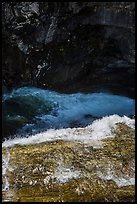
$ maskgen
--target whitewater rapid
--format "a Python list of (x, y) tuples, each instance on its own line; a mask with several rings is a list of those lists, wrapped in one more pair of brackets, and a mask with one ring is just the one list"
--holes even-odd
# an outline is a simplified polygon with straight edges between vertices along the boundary
[(85, 127), (89, 125), (94, 121), (103, 117), (112, 115), (127, 116), (135, 114), (135, 102), (133, 99), (123, 96), (118, 95), (114, 95), (110, 93), (105, 93), (101, 92), (97, 93), (90, 93), (86, 94), (82, 93), (68, 94), (64, 94), (58, 93), (54, 91), (45, 90), (33, 87), (24, 87), (16, 89), (11, 93), (3, 96), (4, 111), (4, 117), (7, 123), (10, 119), (11, 120), (15, 121), (15, 125), (12, 126), (16, 126), (16, 121), (22, 118), (27, 121), (17, 132), (17, 135), (27, 136), (28, 135), (32, 135), (43, 132), (48, 131), (50, 129), (58, 129), (57, 131), (62, 132), (67, 128), (74, 128)]
[(26, 138), (27, 137), (21, 137), (17, 136), (17, 137), (13, 139), (5, 140), (2, 145), (2, 147), (10, 147), (16, 145), (16, 144), (21, 145), (25, 145), (41, 143), (43, 142), (57, 140), (74, 141), (78, 141), (86, 143), (89, 143), (90, 141), (101, 140), (108, 137), (113, 137), (114, 135), (113, 131), (115, 128), (117, 123), (119, 122), (124, 123), (128, 126), (132, 128), (135, 128), (135, 119), (131, 119), (126, 116), (120, 117), (122, 116), (114, 115), (110, 115), (112, 116), (107, 116), (102, 118), (102, 119), (95, 120), (92, 124), (87, 126), (83, 128), (68, 128), (60, 129), (54, 130), (56, 129), (50, 129), (44, 132), (37, 134), (32, 135)]
[[(9, 183), (7, 175), (7, 171), (10, 171), (9, 167), (10, 155), (7, 148), (17, 145), (23, 146), (24, 145), (33, 145), (45, 142), (58, 140), (71, 141), (75, 141), (90, 145), (90, 143), (94, 149), (103, 148), (102, 144), (102, 140), (109, 137), (115, 137), (114, 131), (118, 122), (123, 123), (134, 129), (135, 127), (135, 119), (131, 119), (129, 116), (135, 114), (135, 102), (134, 100), (124, 96), (114, 95), (110, 93), (93, 93), (85, 94), (81, 93), (73, 94), (62, 94), (52, 91), (44, 90), (32, 87), (24, 87), (15, 90), (11, 93), (3, 96), (3, 103), (6, 110), (3, 117), (10, 118), (14, 117), (14, 121), (13, 125), (16, 125), (16, 121), (22, 117), (27, 118), (27, 123), (22, 127), (11, 137), (5, 138), (1, 147), (7, 150), (7, 155), (3, 157), (3, 163), (2, 167), (3, 173), (3, 191), (9, 192)], [(59, 169), (55, 173), (55, 177), (62, 183), (67, 181), (72, 178), (76, 178), (80, 175), (78, 171), (70, 171), (72, 170), (59, 165)], [(105, 176), (99, 173), (100, 178), (108, 180), (114, 180), (118, 186), (124, 186), (134, 184), (134, 178), (122, 178), (118, 179), (114, 176), (114, 172), (110, 172)], [(45, 178), (44, 183), (49, 182)]]

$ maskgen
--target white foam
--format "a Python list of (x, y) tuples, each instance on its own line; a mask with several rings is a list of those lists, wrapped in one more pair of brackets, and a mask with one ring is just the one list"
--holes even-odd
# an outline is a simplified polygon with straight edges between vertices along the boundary
[(3, 180), (2, 189), (4, 191), (8, 191), (9, 189), (9, 183), (8, 179), (6, 175), (7, 169), (9, 169), (10, 154), (7, 149), (7, 155), (4, 156), (3, 154), (2, 159), (2, 174), (4, 178)]
[(79, 171), (71, 169), (72, 168), (65, 168), (67, 167), (59, 166), (61, 167), (57, 170), (59, 171), (56, 171), (52, 177), (53, 180), (55, 178), (58, 182), (63, 183), (64, 183), (71, 179), (75, 178), (75, 179), (79, 177), (80, 173)]
[(126, 116), (120, 117), (122, 116), (114, 115), (109, 115), (111, 116), (102, 117), (104, 118), (95, 121), (90, 125), (84, 128), (72, 128), (60, 129), (56, 130), (54, 129), (50, 129), (44, 132), (27, 137), (29, 138), (23, 137), (19, 137), (12, 139), (7, 140), (3, 142), (2, 147), (10, 147), (16, 145), (16, 144), (21, 145), (25, 145), (41, 143), (43, 142), (57, 140), (78, 141), (83, 142), (87, 142), (95, 140), (101, 140), (108, 137), (112, 137), (114, 136), (112, 133), (112, 129), (116, 127), (116, 123), (121, 122), (125, 123), (127, 125), (132, 128), (136, 127), (135, 126), (135, 119), (131, 119)]
[(112, 135), (112, 129), (116, 127), (115, 123), (122, 122), (129, 126), (129, 127), (134, 128), (135, 126), (135, 120), (133, 119), (131, 119), (126, 116), (121, 117), (117, 115), (110, 115), (112, 116), (108, 116), (104, 117), (101, 119), (97, 121), (95, 121), (92, 123), (91, 128), (93, 129), (92, 136), (94, 139), (98, 140), (102, 139), (106, 137), (111, 137)]
[(135, 185), (135, 177), (130, 177), (132, 178), (126, 178), (128, 179), (122, 178), (115, 178), (114, 180), (117, 184), (119, 187), (131, 185)]
[(135, 177), (129, 177), (127, 176), (126, 178), (122, 177), (118, 177), (118, 176), (114, 174), (116, 173), (112, 171), (108, 171), (106, 175), (105, 176), (100, 173), (98, 173), (98, 176), (102, 179), (110, 181), (111, 180), (115, 182), (119, 187), (131, 185), (135, 185)]

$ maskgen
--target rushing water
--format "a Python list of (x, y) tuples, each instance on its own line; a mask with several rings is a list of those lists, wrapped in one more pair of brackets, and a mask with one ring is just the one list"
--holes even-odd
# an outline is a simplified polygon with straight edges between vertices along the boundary
[(116, 114), (120, 116), (126, 115), (127, 116), (135, 114), (135, 102), (134, 100), (124, 96), (114, 95), (110, 93), (102, 93), (104, 92), (97, 93), (93, 93), (85, 94), (81, 93), (71, 94), (62, 94), (52, 91), (31, 87), (24, 87), (13, 90), (13, 92), (9, 94), (5, 94), (3, 97), (3, 138), (7, 134), (14, 134), (25, 135), (37, 133), (44, 131), (48, 129), (52, 129), (80, 127), (84, 127), (100, 117)]
[[(11, 93), (3, 95), (2, 103), (3, 107), (2, 113), (3, 115), (2, 119), (3, 127), (3, 141), (2, 145), (3, 149), (2, 164), (2, 170), (3, 184), (2, 188), (4, 195), (3, 201), (12, 201), (12, 198), (16, 191), (16, 182), (18, 182), (18, 175), (19, 173), (19, 178), (26, 168), (22, 169), (20, 161), (21, 162), (25, 155), (24, 152), (19, 161), (16, 161), (16, 157), (13, 152), (16, 151), (16, 143), (20, 146), (27, 145), (41, 144), (46, 142), (63, 140), (61, 141), (79, 142), (85, 145), (89, 148), (92, 146), (95, 150), (102, 148), (102, 139), (108, 137), (112, 137), (112, 130), (117, 122), (123, 122), (132, 128), (135, 126), (135, 120), (128, 117), (135, 114), (135, 101), (132, 99), (124, 96), (114, 95), (111, 93), (102, 92), (85, 94), (81, 93), (71, 94), (62, 94), (52, 91), (31, 87), (24, 87), (16, 89)], [(56, 182), (64, 183), (74, 178), (77, 180), (82, 173), (82, 170), (76, 169), (72, 166), (65, 166), (63, 158), (60, 151), (58, 162), (57, 160), (57, 168), (54, 173), (44, 178), (44, 185), (48, 184), (50, 180), (56, 180)], [(134, 175), (127, 175), (127, 177), (118, 177), (114, 174), (115, 169), (111, 168), (109, 173), (105, 172), (102, 175), (102, 170), (97, 172), (97, 176), (102, 179), (109, 180), (113, 180), (120, 186), (134, 185)], [(15, 177), (15, 186), (10, 184), (11, 178), (9, 172), (13, 173)], [(22, 185), (24, 185), (23, 178), (32, 174), (30, 167), (28, 174), (24, 173), (22, 176)], [(34, 183), (36, 184), (40, 180), (27, 180), (30, 186)], [(39, 158), (38, 163), (40, 158), (41, 153), (39, 152), (35, 156)], [(55, 153), (55, 161), (58, 154), (58, 150), (56, 146), (57, 156)], [(45, 146), (44, 153), (45, 151), (48, 146)], [(19, 167), (18, 172), (15, 168)], [(88, 150), (84, 149), (83, 153)], [(74, 148), (75, 152), (78, 148)], [(54, 158), (53, 156), (47, 160)], [(46, 167), (38, 167), (40, 169)], [(47, 174), (47, 169), (44, 174)], [(23, 165), (27, 165), (24, 162)], [(31, 160), (29, 165), (31, 165)], [(92, 154), (87, 155), (91, 156)]]

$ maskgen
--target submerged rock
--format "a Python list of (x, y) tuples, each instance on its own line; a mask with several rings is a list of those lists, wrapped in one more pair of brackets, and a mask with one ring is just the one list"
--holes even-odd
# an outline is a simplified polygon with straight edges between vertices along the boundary
[(16, 133), (17, 129), (19, 129), (20, 128), (28, 122), (27, 118), (23, 116), (17, 115), (10, 115), (12, 116), (8, 115), (3, 116), (5, 115), (3, 115), (2, 120), (2, 134), (6, 136), (9, 135), (7, 136), (11, 136), (11, 135)]
[(98, 141), (91, 142), (84, 144), (77, 141), (69, 141), (59, 140), (32, 145), (31, 144), (22, 146), (20, 145), (16, 145), (12, 147), (3, 147), (2, 151), (3, 157), (3, 201), (10, 200), (8, 201), (29, 202), (37, 201), (46, 202), (77, 202), (75, 201), (84, 202), (131, 202), (135, 201), (135, 130), (122, 123), (118, 123), (112, 138), (108, 138)]

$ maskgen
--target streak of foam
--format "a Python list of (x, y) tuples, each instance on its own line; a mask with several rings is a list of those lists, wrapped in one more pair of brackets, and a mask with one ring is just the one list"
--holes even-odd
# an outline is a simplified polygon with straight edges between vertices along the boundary
[(9, 184), (8, 179), (6, 175), (7, 169), (9, 168), (10, 154), (7, 149), (7, 155), (3, 155), (2, 158), (2, 175), (4, 179), (3, 180), (2, 190), (4, 191), (8, 191), (9, 189)]
[(99, 141), (105, 138), (109, 137), (113, 137), (112, 129), (115, 129), (116, 127), (116, 123), (121, 122), (125, 123), (128, 126), (132, 128), (136, 127), (135, 126), (135, 119), (131, 119), (126, 116), (120, 117), (122, 116), (114, 115), (109, 115), (111, 116), (106, 116), (101, 119), (95, 121), (90, 125), (84, 128), (72, 128), (60, 129), (56, 130), (54, 129), (50, 129), (44, 132), (32, 135), (26, 138), (27, 137), (17, 137), (13, 139), (5, 140), (2, 145), (4, 147), (10, 147), (16, 145), (16, 144), (21, 145), (35, 144), (44, 142), (49, 141), (59, 140), (72, 141), (77, 141), (85, 143), (87, 143), (91, 141)]
[(135, 177), (129, 177), (125, 178), (116, 176), (114, 172), (112, 171), (106, 173), (108, 174), (104, 176), (100, 174), (98, 174), (99, 177), (104, 180), (109, 180), (107, 181), (111, 180), (115, 182), (118, 186), (119, 187), (121, 187), (131, 185), (135, 185)]

